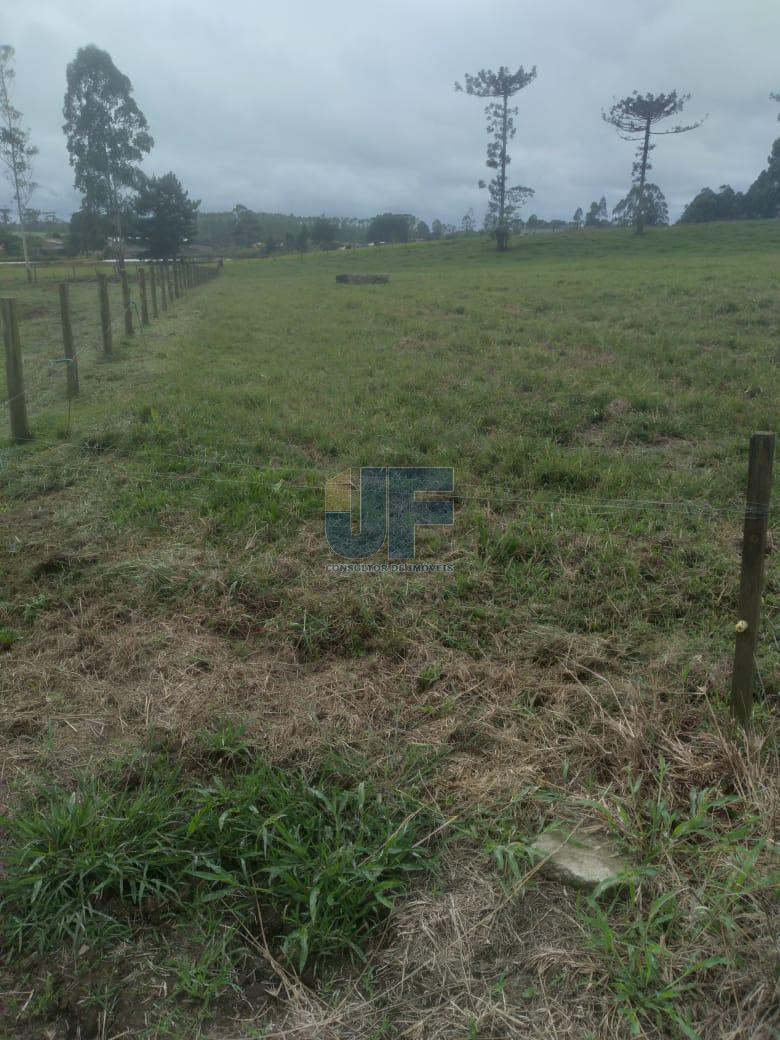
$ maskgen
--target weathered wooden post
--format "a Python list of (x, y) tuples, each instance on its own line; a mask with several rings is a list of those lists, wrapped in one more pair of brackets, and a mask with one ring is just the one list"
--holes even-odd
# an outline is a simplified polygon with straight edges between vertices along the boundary
[(101, 323), (101, 330), (104, 356), (108, 357), (113, 354), (113, 345), (111, 321), (108, 287), (108, 280), (106, 274), (98, 273), (98, 288)]
[(173, 268), (171, 264), (166, 260), (165, 265), (168, 289), (168, 299), (170, 304), (172, 304), (175, 298), (175, 291)]
[(9, 413), (12, 439), (18, 442), (30, 440), (31, 434), (28, 421), (24, 385), (21, 347), (15, 298), (5, 298), (0, 301), (2, 312), (3, 332), (5, 355)]
[(166, 265), (164, 261), (158, 265), (160, 285), (160, 300), (162, 312), (168, 310), (167, 274)]
[(79, 395), (80, 389), (79, 384), (78, 363), (74, 347), (70, 308), (68, 283), (64, 282), (59, 284), (59, 297), (63, 344), (63, 352), (65, 361), (67, 397), (70, 399)]
[(149, 268), (150, 278), (150, 282), (152, 309), (152, 317), (156, 319), (159, 315), (156, 270), (156, 264), (152, 263)]
[(140, 310), (141, 316), (141, 325), (146, 326), (150, 325), (146, 285), (146, 281), (145, 270), (140, 266), (138, 270), (139, 278), (139, 290), (141, 306)]
[(123, 306), (123, 310), (125, 334), (132, 337), (134, 333), (131, 305), (131, 299), (126, 269), (123, 265), (121, 272), (121, 286)]
[(174, 258), (172, 265), (174, 295), (176, 299), (180, 298), (182, 294), (180, 272), (179, 262)]
[(743, 727), (749, 726), (753, 708), (753, 690), (755, 674), (755, 651), (759, 633), (761, 606), (764, 584), (764, 570), (775, 442), (775, 433), (759, 432), (751, 436), (742, 554), (742, 563), (735, 651), (731, 700), (732, 714)]

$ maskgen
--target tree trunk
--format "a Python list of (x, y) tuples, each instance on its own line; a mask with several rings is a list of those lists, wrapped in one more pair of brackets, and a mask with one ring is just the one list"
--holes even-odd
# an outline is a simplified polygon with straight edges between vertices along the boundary
[(506, 169), (507, 140), (508, 93), (506, 87), (503, 94), (502, 135), (501, 160), (499, 179), (499, 208), (497, 234), (497, 251), (504, 251), (508, 250), (508, 241), (509, 237), (505, 222)]
[(117, 238), (117, 266), (120, 273), (125, 269), (124, 257), (122, 241), (122, 227), (120, 206), (117, 199), (115, 213), (115, 230)]
[(650, 139), (651, 125), (650, 118), (646, 123), (645, 133), (642, 151), (640, 175), (640, 180), (638, 188), (636, 229), (636, 233), (640, 235), (644, 233), (645, 225), (645, 215), (644, 198)]
[(14, 194), (17, 207), (17, 211), (23, 250), (23, 255), (26, 271), (27, 280), (30, 284), (33, 279), (30, 263), (27, 236), (24, 222), (22, 198), (22, 190), (19, 181), (16, 153), (14, 148), (12, 155), (12, 169), (14, 185)]

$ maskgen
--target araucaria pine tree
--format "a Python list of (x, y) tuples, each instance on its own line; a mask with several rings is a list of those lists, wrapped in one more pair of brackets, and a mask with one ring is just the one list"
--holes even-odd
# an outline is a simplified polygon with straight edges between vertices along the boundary
[(639, 142), (635, 161), (632, 169), (635, 192), (635, 230), (641, 235), (647, 222), (647, 211), (648, 200), (646, 195), (647, 173), (652, 167), (649, 161), (649, 154), (656, 146), (650, 142), (652, 136), (686, 133), (700, 126), (703, 120), (686, 125), (677, 125), (665, 130), (653, 129), (659, 122), (682, 112), (685, 105), (690, 99), (691, 94), (679, 94), (676, 90), (666, 94), (651, 94), (641, 95), (635, 90), (632, 95), (615, 102), (608, 112), (602, 112), (603, 119), (617, 129), (619, 136), (625, 140)]
[(10, 46), (0, 46), (0, 160), (6, 168), (6, 174), (12, 185), (23, 249), (23, 253), (28, 282), (32, 280), (25, 224), (25, 216), (27, 205), (36, 186), (32, 179), (32, 161), (38, 150), (30, 144), (30, 133), (22, 128), (22, 113), (14, 107), (11, 97), (11, 88), (15, 76), (14, 61), (14, 49)]
[(518, 111), (517, 107), (510, 107), (509, 100), (536, 78), (536, 66), (527, 72), (521, 67), (514, 73), (502, 65), (497, 72), (484, 69), (474, 76), (465, 74), (465, 85), (455, 83), (455, 89), (477, 97), (491, 99), (485, 109), (489, 137), (486, 167), (497, 172), (489, 184), (479, 181), (479, 186), (488, 188), (490, 201), (484, 225), (495, 234), (498, 251), (505, 251), (508, 247), (510, 230), (524, 202), (534, 194), (533, 189), (521, 186), (507, 187), (507, 168), (512, 159), (508, 154), (508, 144), (516, 133), (514, 118)]

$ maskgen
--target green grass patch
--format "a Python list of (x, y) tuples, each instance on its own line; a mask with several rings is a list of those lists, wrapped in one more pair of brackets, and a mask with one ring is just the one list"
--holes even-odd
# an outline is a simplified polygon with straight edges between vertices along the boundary
[[(249, 932), (277, 942), (284, 957), (302, 971), (308, 961), (336, 955), (363, 956), (373, 926), (403, 897), (413, 879), (432, 870), (433, 861), (426, 840), (431, 816), (405, 796), (388, 799), (369, 782), (342, 782), (348, 768), (313, 775), (298, 771), (289, 772), (254, 761), (248, 769), (199, 783), (175, 770), (170, 762), (158, 762), (138, 774), (138, 763), (130, 770), (135, 782), (119, 788), (114, 781), (88, 778), (71, 791), (56, 788), (38, 795), (33, 803), (2, 823), (6, 833), (5, 867), (0, 879), (4, 939), (17, 951), (51, 951), (63, 944), (102, 950), (136, 937), (149, 924), (169, 925), (185, 917), (196, 920), (209, 908), (242, 923)], [(231, 762), (242, 759), (232, 750)]]

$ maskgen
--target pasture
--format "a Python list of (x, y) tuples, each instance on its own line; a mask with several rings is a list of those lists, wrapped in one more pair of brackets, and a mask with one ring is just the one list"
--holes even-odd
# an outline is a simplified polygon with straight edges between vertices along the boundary
[[(515, 1037), (778, 1037), (777, 945), (778, 697), (780, 690), (780, 581), (776, 550), (769, 553), (754, 732), (747, 738), (730, 723), (728, 704), (748, 443), (752, 431), (777, 429), (780, 394), (780, 230), (773, 221), (651, 230), (642, 240), (618, 230), (521, 236), (503, 256), (483, 238), (226, 264), (219, 278), (191, 292), (130, 340), (121, 336), (118, 288), (114, 286), (115, 358), (102, 359), (94, 271), (77, 267), (71, 292), (83, 394), (67, 407), (57, 315), (56, 269), (27, 287), (21, 268), (0, 268), (0, 295), (16, 295), (34, 440), (13, 447), (0, 410), (0, 803), (6, 1036), (473, 1039)], [(386, 465), (455, 467), (455, 527), (418, 532), (418, 561), (452, 564), (447, 573), (334, 573), (324, 531), (325, 481), (351, 468)], [(607, 835), (633, 866), (622, 884), (590, 895), (548, 878), (532, 840), (553, 822)], [(337, 273), (389, 273), (388, 285), (336, 285)], [(777, 480), (770, 535), (778, 540)]]

